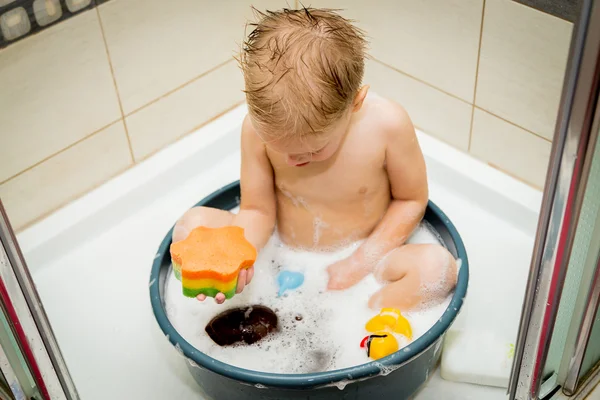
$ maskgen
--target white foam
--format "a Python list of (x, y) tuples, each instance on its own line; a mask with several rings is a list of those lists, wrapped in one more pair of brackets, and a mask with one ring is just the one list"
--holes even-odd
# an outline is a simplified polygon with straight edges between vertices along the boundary
[[(370, 361), (360, 343), (367, 334), (363, 325), (377, 313), (367, 307), (368, 300), (381, 286), (371, 274), (355, 286), (343, 291), (326, 291), (328, 277), (326, 269), (332, 263), (350, 255), (360, 244), (355, 243), (341, 250), (325, 253), (294, 250), (285, 246), (275, 234), (261, 252), (255, 264), (255, 273), (253, 281), (244, 291), (222, 305), (217, 305), (210, 299), (202, 303), (181, 295), (181, 283), (170, 273), (165, 292), (166, 310), (171, 323), (186, 340), (201, 351), (218, 360), (238, 367), (266, 372), (281, 373), (305, 373), (344, 368), (365, 363)], [(253, 304), (262, 304), (274, 310), (279, 317), (280, 331), (253, 345), (244, 345), (221, 347), (215, 344), (204, 331), (205, 325), (217, 314), (229, 308), (245, 306)], [(418, 312), (405, 313), (411, 324), (415, 338), (422, 336), (441, 316), (449, 303), (449, 297), (443, 304)], [(276, 275), (282, 268), (303, 273), (306, 279), (300, 288), (287, 292), (283, 297), (277, 297)], [(427, 225), (421, 225), (409, 240), (410, 243), (441, 243)], [(409, 340), (400, 340), (401, 347), (409, 344)], [(300, 322), (295, 318), (300, 315)]]
[(426, 221), (422, 221), (419, 225), (414, 231), (411, 236), (405, 243), (421, 243), (440, 244), (445, 245), (441, 237), (438, 232), (434, 229), (430, 223)]

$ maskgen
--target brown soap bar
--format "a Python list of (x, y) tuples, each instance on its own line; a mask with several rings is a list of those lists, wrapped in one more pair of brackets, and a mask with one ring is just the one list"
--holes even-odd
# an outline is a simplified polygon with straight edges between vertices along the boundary
[(277, 315), (269, 308), (261, 305), (255, 305), (253, 306), (230, 309), (219, 314), (208, 323), (205, 330), (211, 339), (220, 346), (225, 346), (234, 344), (242, 341), (249, 345), (257, 342), (269, 334), (277, 329), (278, 323)]

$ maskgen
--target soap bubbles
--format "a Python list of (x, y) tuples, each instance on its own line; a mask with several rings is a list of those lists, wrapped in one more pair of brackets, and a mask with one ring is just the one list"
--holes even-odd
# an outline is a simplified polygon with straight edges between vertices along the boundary
[[(345, 368), (365, 363), (370, 361), (360, 343), (366, 332), (364, 327), (366, 322), (378, 312), (368, 309), (367, 302), (370, 296), (380, 289), (382, 285), (371, 274), (354, 286), (344, 291), (327, 291), (328, 276), (327, 267), (337, 261), (346, 258), (356, 250), (358, 243), (350, 243), (347, 247), (328, 252), (315, 252), (293, 249), (286, 246), (275, 233), (260, 254), (255, 264), (255, 275), (251, 284), (241, 293), (219, 306), (212, 301), (199, 302), (195, 299), (186, 298), (181, 293), (181, 283), (170, 273), (165, 292), (165, 303), (169, 320), (186, 341), (204, 353), (220, 361), (239, 367), (263, 372), (282, 373), (306, 373)], [(246, 307), (252, 303), (267, 306), (277, 314), (279, 322), (279, 330), (251, 345), (242, 344), (222, 347), (215, 344), (205, 332), (206, 324), (218, 314), (231, 308)], [(425, 333), (442, 315), (447, 306), (447, 302), (420, 312), (404, 313), (411, 324), (415, 338)], [(411, 243), (438, 243), (438, 237), (425, 225), (421, 225), (410, 239)], [(394, 367), (380, 365), (382, 374), (390, 373)], [(342, 390), (349, 380), (335, 383)], [(304, 206), (302, 199), (295, 199), (300, 207)], [(401, 346), (410, 344), (402, 341)]]

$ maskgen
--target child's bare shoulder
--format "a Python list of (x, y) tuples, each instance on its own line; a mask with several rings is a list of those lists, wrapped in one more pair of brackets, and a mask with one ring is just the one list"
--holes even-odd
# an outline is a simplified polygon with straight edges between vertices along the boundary
[(399, 104), (387, 99), (377, 96), (371, 96), (365, 103), (364, 117), (372, 131), (380, 134), (387, 143), (407, 140), (412, 141), (415, 135), (413, 124), (406, 110)]
[(248, 151), (257, 154), (265, 154), (265, 149), (264, 144), (256, 132), (253, 126), (249, 115), (246, 115), (243, 121), (241, 131), (241, 143), (242, 151)]

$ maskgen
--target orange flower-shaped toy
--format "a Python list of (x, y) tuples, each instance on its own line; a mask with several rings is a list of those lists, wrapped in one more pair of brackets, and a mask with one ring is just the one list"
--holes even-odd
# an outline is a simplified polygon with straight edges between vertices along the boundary
[(214, 297), (221, 291), (228, 300), (236, 293), (238, 274), (242, 268), (250, 268), (255, 262), (257, 255), (256, 249), (245, 239), (243, 228), (235, 226), (228, 226), (219, 228), (196, 227), (185, 240), (171, 244), (170, 251), (175, 275), (182, 282), (183, 294), (188, 297), (195, 297), (200, 294)]

